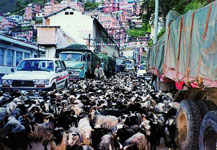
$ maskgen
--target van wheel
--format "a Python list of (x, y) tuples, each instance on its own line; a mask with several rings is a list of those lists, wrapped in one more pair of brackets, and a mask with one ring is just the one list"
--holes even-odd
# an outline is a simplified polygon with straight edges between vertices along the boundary
[(196, 102), (195, 102), (192, 100), (182, 100), (180, 104), (180, 108), (178, 109), (177, 120), (176, 120), (178, 132), (178, 137), (177, 137), (180, 150), (198, 150), (198, 140), (200, 124), (201, 120), (201, 116), (199, 107)]
[(216, 150), (217, 148), (217, 144), (216, 146), (217, 140), (217, 120), (216, 115), (217, 117), (217, 111), (211, 111), (207, 113), (204, 118), (200, 129), (199, 144), (199, 146), (200, 150)]
[(53, 82), (51, 89), (52, 90), (56, 90), (56, 86)]
[(64, 88), (68, 88), (68, 80), (66, 80), (65, 83)]

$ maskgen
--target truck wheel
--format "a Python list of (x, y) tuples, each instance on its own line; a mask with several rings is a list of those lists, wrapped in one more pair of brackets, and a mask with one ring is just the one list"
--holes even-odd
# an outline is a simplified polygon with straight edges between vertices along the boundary
[(215, 103), (211, 102), (213, 101), (205, 100), (204, 102), (208, 108), (210, 112), (211, 111), (217, 110), (217, 105), (216, 107)]
[(198, 107), (197, 103), (192, 100), (182, 100), (180, 104), (180, 108), (178, 109), (177, 120), (176, 120), (178, 132), (178, 137), (177, 137), (180, 150), (198, 150), (198, 140), (199, 132), (201, 117), (199, 106)]
[(201, 114), (201, 123), (204, 116), (205, 116), (208, 111), (209, 113), (209, 109), (206, 104), (205, 101), (199, 100), (201, 101), (197, 101), (197, 103), (199, 107)]
[(216, 146), (217, 140), (217, 120), (216, 115), (217, 117), (217, 111), (211, 111), (207, 113), (204, 118), (200, 129), (199, 146), (200, 150), (216, 150), (217, 148), (217, 144)]

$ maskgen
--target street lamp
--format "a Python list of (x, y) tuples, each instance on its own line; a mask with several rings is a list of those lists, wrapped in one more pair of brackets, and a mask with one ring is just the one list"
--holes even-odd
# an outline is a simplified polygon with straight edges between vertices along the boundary
[(154, 45), (157, 41), (158, 26), (158, 18), (159, 4), (159, 0), (155, 0), (155, 13), (154, 26), (154, 38), (153, 43)]

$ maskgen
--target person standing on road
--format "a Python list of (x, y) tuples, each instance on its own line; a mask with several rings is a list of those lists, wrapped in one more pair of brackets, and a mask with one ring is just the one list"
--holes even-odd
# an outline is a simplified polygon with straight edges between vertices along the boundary
[(95, 77), (98, 79), (106, 78), (105, 75), (104, 71), (103, 71), (102, 67), (101, 67), (98, 65), (96, 65), (96, 68), (94, 72)]

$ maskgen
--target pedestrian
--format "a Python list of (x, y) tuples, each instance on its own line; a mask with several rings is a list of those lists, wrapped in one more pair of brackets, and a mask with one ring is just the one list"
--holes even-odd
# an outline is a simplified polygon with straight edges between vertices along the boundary
[(103, 67), (100, 67), (97, 63), (96, 68), (94, 72), (95, 77), (98, 79), (106, 78), (105, 74), (102, 68)]

